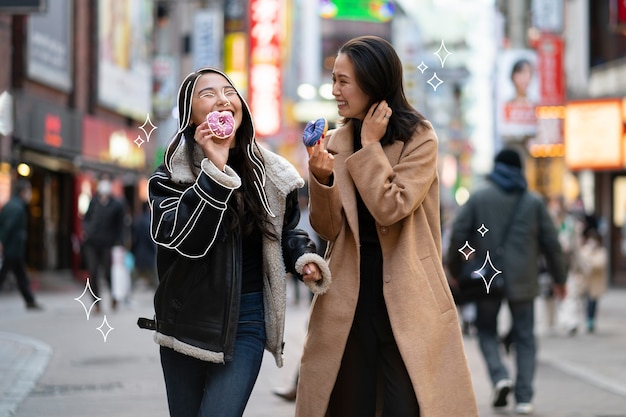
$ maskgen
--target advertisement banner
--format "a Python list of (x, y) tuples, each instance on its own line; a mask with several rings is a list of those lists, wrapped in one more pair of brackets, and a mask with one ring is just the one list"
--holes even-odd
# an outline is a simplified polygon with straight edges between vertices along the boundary
[(137, 120), (145, 120), (147, 114), (151, 111), (152, 97), (152, 84), (150, 44), (153, 16), (151, 0), (99, 0), (98, 5), (98, 46), (99, 50), (98, 73), (98, 97), (99, 103), (121, 114)]
[(540, 88), (537, 73), (537, 56), (534, 50), (505, 50), (498, 53), (496, 89), (497, 93), (498, 132), (501, 136), (510, 137), (521, 137), (536, 134), (536, 127), (535, 107), (538, 103)]
[(563, 17), (564, 11), (563, 0), (532, 0), (532, 24), (534, 28), (544, 31), (558, 33), (563, 30)]
[(280, 33), (281, 35), (281, 0), (251, 0), (249, 7), (250, 24), (249, 37), (250, 56), (249, 91), (248, 101), (256, 126), (256, 132), (260, 137), (275, 135), (280, 129), (281, 125), (282, 87)]
[(72, 5), (70, 0), (59, 0), (50, 2), (45, 13), (29, 15), (27, 30), (27, 74), (29, 78), (66, 92), (70, 91), (72, 86), (72, 70), (71, 66), (73, 49), (71, 36), (72, 30)]
[(563, 59), (563, 40), (558, 36), (548, 33), (542, 33), (537, 46), (538, 74), (540, 78), (540, 101), (542, 105), (559, 105), (564, 103), (566, 97), (565, 90)]
[(196, 69), (208, 66), (222, 68), (222, 58), (223, 16), (222, 10), (217, 9), (195, 11), (193, 19), (192, 44), (193, 58), (193, 68)]

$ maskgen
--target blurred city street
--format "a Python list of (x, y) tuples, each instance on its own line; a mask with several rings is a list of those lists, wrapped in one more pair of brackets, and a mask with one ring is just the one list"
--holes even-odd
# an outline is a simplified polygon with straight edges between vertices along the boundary
[[(67, 417), (88, 415), (92, 417), (164, 417), (168, 415), (157, 345), (152, 340), (151, 332), (139, 329), (135, 323), (138, 316), (151, 317), (152, 292), (147, 289), (138, 289), (129, 303), (112, 312), (106, 296), (102, 302), (102, 312), (87, 319), (84, 309), (75, 299), (81, 295), (84, 288), (69, 275), (34, 275), (38, 297), (45, 309), (40, 312), (27, 311), (17, 291), (3, 291), (0, 297), (0, 417)], [(581, 333), (573, 337), (560, 334), (549, 336), (543, 334), (542, 325), (538, 322), (539, 342), (539, 363), (536, 377), (535, 416), (550, 417), (626, 417), (626, 306), (626, 289), (611, 289), (601, 301), (597, 333), (592, 335)], [(273, 389), (289, 387), (293, 381), (305, 332), (308, 309), (305, 291), (301, 289), (303, 300), (296, 305), (290, 279), (284, 368), (278, 369), (270, 355), (266, 353), (261, 372), (244, 417), (286, 417), (294, 415), (294, 404), (286, 402), (272, 394)], [(473, 377), (481, 417), (513, 415), (511, 407), (500, 413), (494, 412), (490, 405), (491, 390), (475, 337), (466, 336), (466, 349)]]

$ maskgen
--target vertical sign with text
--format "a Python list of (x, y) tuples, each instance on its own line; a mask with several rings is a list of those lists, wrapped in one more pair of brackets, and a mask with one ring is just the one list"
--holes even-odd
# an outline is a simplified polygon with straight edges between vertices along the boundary
[(281, 29), (281, 0), (250, 0), (249, 5), (249, 45), (250, 49), (248, 99), (252, 115), (255, 121), (256, 131), (261, 138), (273, 135), (279, 132), (281, 125), (281, 98), (282, 90), (280, 37)]

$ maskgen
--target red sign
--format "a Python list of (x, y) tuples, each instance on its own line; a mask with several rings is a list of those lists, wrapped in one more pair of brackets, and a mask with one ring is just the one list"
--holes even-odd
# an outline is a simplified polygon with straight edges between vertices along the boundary
[(61, 131), (62, 133), (62, 122), (59, 116), (48, 113), (46, 113), (44, 121), (44, 142), (49, 145), (57, 148), (61, 147), (63, 141), (62, 140)]
[(538, 58), (537, 62), (540, 81), (540, 102), (544, 105), (554, 105), (563, 104), (565, 100), (564, 74), (563, 63), (563, 40), (558, 36), (546, 32), (541, 34), (537, 47), (537, 54)]
[(621, 32), (626, 25), (626, 0), (611, 0), (609, 8), (610, 21), (613, 29)]
[(250, 57), (249, 86), (248, 101), (252, 115), (255, 121), (255, 128), (258, 136), (267, 136), (274, 135), (279, 132), (281, 124), (281, 98), (282, 94), (280, 33), (281, 29), (281, 0), (250, 0), (249, 5), (250, 26), (249, 33)]

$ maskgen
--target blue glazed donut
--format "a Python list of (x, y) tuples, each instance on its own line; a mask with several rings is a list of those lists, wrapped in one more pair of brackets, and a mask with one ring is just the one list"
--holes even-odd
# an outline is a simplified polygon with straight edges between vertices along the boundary
[(304, 130), (302, 139), (305, 146), (310, 147), (314, 146), (326, 133), (328, 129), (328, 121), (324, 118), (320, 118), (316, 120), (308, 122)]

